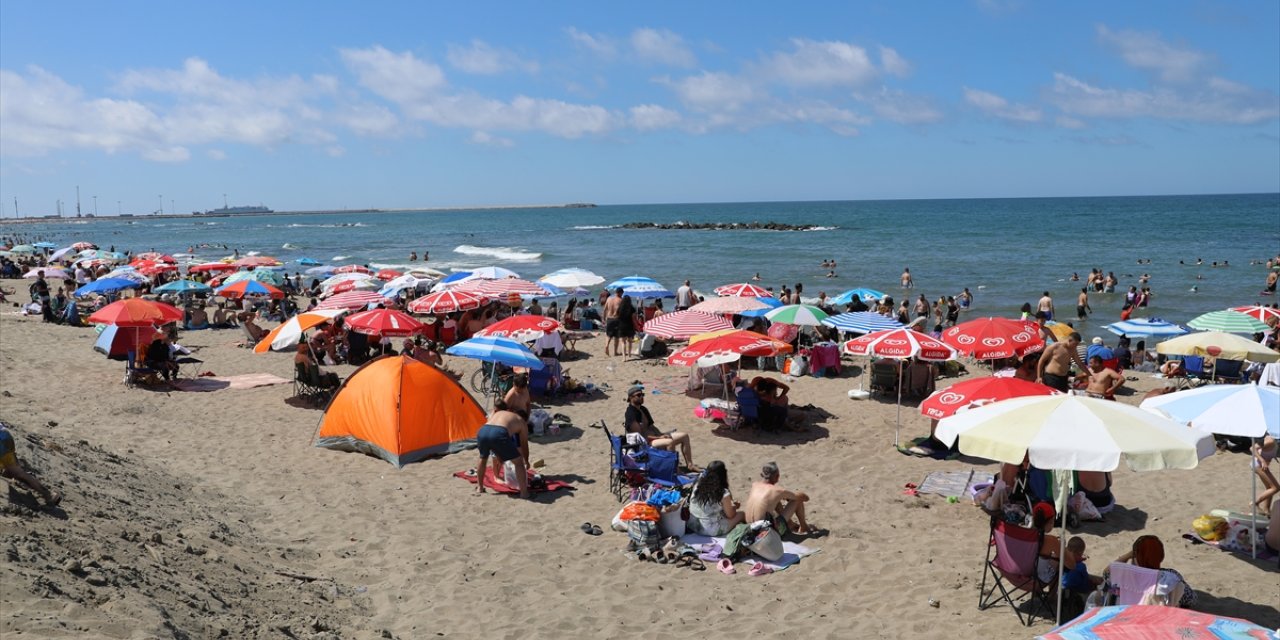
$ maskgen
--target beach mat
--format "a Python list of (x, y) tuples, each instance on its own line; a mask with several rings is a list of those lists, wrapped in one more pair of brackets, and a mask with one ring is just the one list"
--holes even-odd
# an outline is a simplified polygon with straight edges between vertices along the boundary
[(247, 389), (259, 387), (291, 383), (291, 380), (270, 374), (263, 373), (228, 376), (204, 377), (192, 379), (181, 379), (174, 382), (175, 389), (190, 392), (209, 392), (224, 389)]
[(965, 496), (976, 476), (985, 482), (986, 476), (980, 476), (976, 470), (971, 469), (964, 471), (940, 471), (930, 472), (915, 490), (920, 494), (930, 493), (950, 498), (954, 497), (959, 498)]
[[(1237, 545), (1225, 544), (1219, 541), (1207, 541), (1200, 538), (1193, 530), (1181, 536), (1193, 544), (1202, 544), (1211, 546), (1223, 551), (1238, 555), (1246, 559), (1251, 559), (1251, 555), (1247, 547), (1247, 543), (1243, 545)], [(1257, 560), (1275, 561), (1280, 555), (1263, 545), (1257, 549)], [(1257, 534), (1260, 538), (1265, 535), (1267, 527), (1260, 527)]]
[[(783, 555), (776, 561), (767, 561), (753, 554), (747, 557), (752, 560), (761, 562), (775, 571), (781, 571), (797, 563), (803, 558), (814, 554), (821, 550), (808, 548), (801, 544), (783, 540)], [(722, 550), (726, 542), (726, 537), (713, 537), (697, 534), (686, 534), (681, 539), (681, 543), (697, 548), (701, 545), (712, 543), (718, 544)]]
[[(518, 488), (507, 485), (494, 479), (492, 468), (487, 468), (485, 476), (485, 487), (499, 493), (508, 494), (519, 494)], [(554, 491), (561, 489), (574, 490), (574, 486), (567, 482), (543, 476), (546, 487), (541, 489), (535, 489), (530, 485), (531, 493), (538, 493)], [(461, 471), (453, 474), (456, 478), (461, 478), (471, 484), (476, 484), (476, 476), (470, 474), (466, 471)], [(534, 472), (529, 472), (531, 476)]]

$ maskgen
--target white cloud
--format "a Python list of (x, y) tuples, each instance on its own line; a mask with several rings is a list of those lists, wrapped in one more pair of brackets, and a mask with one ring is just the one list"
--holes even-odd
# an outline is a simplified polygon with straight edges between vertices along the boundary
[(1103, 43), (1116, 50), (1124, 61), (1132, 67), (1155, 73), (1164, 82), (1187, 82), (1201, 76), (1210, 63), (1209, 56), (1193, 49), (1175, 46), (1167, 43), (1156, 34), (1127, 30), (1112, 31), (1104, 25), (1098, 25), (1096, 34)]
[(536, 74), (540, 68), (537, 62), (523, 59), (512, 52), (496, 48), (481, 40), (473, 39), (468, 46), (449, 44), (446, 58), (453, 67), (467, 73), (483, 75), (493, 75), (513, 70)]
[(0, 120), (4, 125), (3, 143), (0, 147), (5, 155), (25, 156), (46, 154), (52, 151), (71, 148), (90, 148), (112, 153), (123, 151), (150, 151), (161, 157), (171, 146), (163, 141), (164, 126), (157, 114), (145, 105), (132, 100), (92, 99), (86, 97), (82, 90), (41, 68), (32, 66), (23, 73), (0, 69)]
[(900, 77), (907, 77), (912, 71), (912, 65), (905, 59), (901, 57), (896, 50), (885, 46), (880, 46), (879, 50), (881, 61), (881, 65), (886, 73)]
[(757, 99), (759, 93), (753, 85), (740, 77), (721, 72), (705, 72), (673, 81), (666, 79), (658, 80), (673, 89), (681, 101), (691, 108), (703, 111), (735, 111), (740, 109), (747, 103)]
[(965, 101), (988, 115), (1006, 120), (1024, 123), (1039, 122), (1042, 118), (1042, 113), (1040, 109), (1010, 102), (1004, 98), (992, 93), (965, 87), (963, 91)]
[(412, 52), (394, 53), (380, 46), (364, 49), (341, 49), (340, 54), (345, 64), (356, 75), (358, 83), (382, 97), (397, 103), (410, 103), (428, 99), (446, 85), (445, 75), (438, 65), (417, 58)]
[(871, 106), (874, 113), (879, 117), (896, 123), (912, 125), (933, 123), (942, 120), (945, 114), (926, 97), (907, 94), (903, 91), (881, 87), (880, 91), (872, 93), (854, 93), (855, 98)]
[(696, 63), (696, 57), (679, 35), (667, 30), (658, 30), (650, 28), (639, 28), (634, 31), (629, 39), (635, 55), (642, 61), (680, 67), (693, 67)]
[(1058, 127), (1070, 129), (1082, 129), (1087, 128), (1088, 125), (1083, 121), (1069, 116), (1060, 115), (1055, 118), (1055, 123)]
[(617, 52), (617, 47), (613, 40), (607, 36), (598, 34), (594, 35), (579, 30), (572, 26), (565, 29), (566, 33), (576, 45), (596, 55), (606, 59), (614, 57)]
[(379, 105), (359, 103), (346, 105), (336, 111), (333, 115), (334, 120), (358, 134), (372, 136), (388, 136), (400, 130), (400, 120), (396, 114), (384, 106)]
[(681, 121), (681, 115), (677, 112), (658, 105), (646, 104), (632, 107), (630, 111), (630, 120), (632, 128), (643, 131), (666, 129), (677, 126)]
[(514, 146), (515, 142), (511, 139), (492, 135), (483, 131), (474, 131), (469, 140), (473, 144), (502, 148), (509, 148)]
[(206, 155), (210, 160), (220, 161), (224, 160), (228, 157), (225, 151), (218, 149), (210, 149), (206, 151)]
[(142, 151), (142, 157), (155, 162), (166, 163), (179, 163), (187, 161), (190, 157), (190, 153), (187, 148), (180, 146), (173, 146), (164, 148), (150, 148)]
[(340, 145), (331, 145), (325, 149), (326, 155), (332, 158), (338, 158), (344, 156), (346, 153), (346, 149)]
[(1160, 119), (1238, 124), (1255, 124), (1280, 118), (1280, 99), (1275, 94), (1249, 89), (1230, 82), (1230, 90), (1215, 89), (1211, 83), (1203, 90), (1183, 92), (1158, 87), (1149, 91), (1104, 88), (1091, 85), (1067, 74), (1055, 73), (1053, 85), (1047, 90), (1046, 99), (1066, 113), (1075, 116), (1113, 118), (1151, 117)]
[(783, 84), (798, 87), (858, 86), (866, 84), (877, 77), (878, 72), (864, 48), (849, 43), (834, 41), (814, 41), (806, 39), (792, 39), (793, 51), (775, 53), (761, 64), (761, 70), (766, 77)]

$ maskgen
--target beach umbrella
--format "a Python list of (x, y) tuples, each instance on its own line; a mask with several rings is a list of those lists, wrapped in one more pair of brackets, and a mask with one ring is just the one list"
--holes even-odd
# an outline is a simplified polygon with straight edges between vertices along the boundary
[(157, 252), (152, 251), (140, 253), (134, 255), (134, 261), (142, 260), (151, 261), (175, 263), (176, 261), (173, 256)]
[(284, 264), (279, 260), (270, 256), (247, 256), (236, 260), (231, 263), (239, 267), (247, 267), (251, 268), (267, 266), (278, 266)]
[(503, 337), (522, 343), (537, 339), (561, 328), (561, 323), (552, 318), (536, 315), (515, 315), (497, 322), (476, 332), (475, 336)]
[(762, 317), (770, 311), (783, 305), (777, 298), (769, 297), (753, 298), (758, 302), (764, 304), (762, 308), (747, 310), (737, 313), (744, 317)]
[(1168, 355), (1212, 356), (1230, 360), (1248, 360), (1265, 363), (1280, 361), (1280, 354), (1260, 344), (1234, 334), (1215, 331), (1202, 331), (1188, 334), (1161, 342), (1157, 346), (1157, 353)]
[(495, 266), (490, 266), (486, 267), (481, 267), (470, 271), (470, 277), (476, 279), (482, 279), (493, 280), (511, 278), (521, 278), (519, 274), (509, 269)]
[(1268, 331), (1269, 327), (1262, 321), (1244, 313), (1232, 310), (1221, 310), (1203, 314), (1188, 322), (1188, 326), (1200, 330), (1250, 334)]
[(369, 275), (371, 275), (375, 272), (371, 269), (362, 265), (346, 265), (334, 268), (334, 273), (339, 274), (346, 274), (355, 273)]
[(670, 313), (665, 313), (644, 323), (643, 328), (644, 333), (660, 338), (674, 340), (683, 340), (704, 332), (733, 328), (732, 324), (722, 316), (691, 310), (683, 310)]
[(60, 280), (64, 280), (70, 278), (66, 271), (58, 267), (38, 267), (32, 269), (22, 276), (24, 278), (33, 279), (38, 278), (42, 272), (45, 278)]
[(1188, 330), (1174, 323), (1168, 322), (1158, 318), (1129, 318), (1131, 319), (1106, 325), (1104, 328), (1115, 334), (1132, 338), (1168, 337), (1186, 334)]
[(516, 367), (521, 367), (537, 370), (543, 369), (544, 365), (538, 357), (522, 344), (507, 338), (481, 336), (472, 338), (449, 347), (445, 352), (450, 355)]
[(34, 254), (38, 252), (37, 248), (29, 244), (21, 244), (13, 246), (8, 250), (12, 253), (19, 254)]
[(405, 275), (412, 275), (419, 278), (436, 280), (445, 277), (447, 274), (439, 270), (423, 266), (419, 266), (407, 270)]
[(76, 289), (72, 295), (80, 297), (97, 294), (108, 294), (117, 292), (124, 289), (140, 287), (140, 283), (132, 279), (120, 278), (100, 278)]
[(31, 246), (41, 249), (52, 249), (57, 247), (57, 245), (53, 243), (47, 242), (41, 241), (43, 242), (36, 242)]
[(370, 305), (383, 304), (390, 302), (387, 298), (370, 291), (350, 291), (338, 294), (321, 301), (317, 308), (322, 309), (344, 309), (353, 310), (366, 308)]
[(300, 313), (290, 318), (269, 332), (253, 349), (255, 353), (265, 353), (272, 350), (281, 351), (288, 349), (299, 343), (304, 332), (347, 313), (347, 309), (329, 309), (327, 310), (313, 310)]
[(295, 261), (298, 265), (312, 267), (321, 265), (320, 261), (307, 257), (303, 257), (296, 260)]
[(885, 297), (885, 293), (879, 291), (866, 288), (855, 288), (846, 291), (829, 300), (829, 303), (833, 305), (846, 305), (851, 303), (855, 297), (866, 302), (878, 301)]
[(479, 308), (488, 303), (488, 297), (467, 291), (445, 290), (414, 299), (408, 307), (411, 312), (429, 314), (442, 314)]
[(956, 349), (959, 353), (981, 360), (989, 360), (1019, 357), (1042, 350), (1045, 344), (1039, 333), (1039, 328), (1034, 322), (992, 317), (973, 319), (947, 329), (941, 334), (941, 340)]
[(311, 276), (331, 276), (335, 271), (336, 267), (330, 266), (318, 266), (306, 269), (304, 273)]
[[(934, 436), (947, 447), (958, 441), (963, 454), (1019, 465), (1025, 457), (1036, 467), (1051, 470), (1108, 472), (1117, 468), (1122, 458), (1133, 471), (1195, 468), (1200, 460), (1216, 451), (1212, 436), (1153, 413), (1123, 403), (1072, 395), (1054, 395), (1014, 398), (958, 413), (939, 422)], [(1060, 512), (1073, 489), (1065, 485), (1066, 492), (1057, 496)], [(1066, 539), (1065, 530), (1060, 537), (1062, 548), (1058, 557), (1064, 557)], [(1058, 612), (1061, 612), (1061, 592), (1059, 588)]]
[(1175, 607), (1154, 605), (1121, 605), (1094, 608), (1041, 636), (1036, 640), (1143, 640), (1151, 638), (1172, 638), (1180, 640), (1274, 640), (1275, 634), (1270, 630), (1246, 620)]
[(468, 283), (460, 288), (460, 290), (478, 293), (495, 299), (504, 298), (514, 293), (520, 296), (528, 296), (537, 297), (550, 295), (549, 291), (537, 283), (517, 278), (505, 278), (496, 280), (478, 280)]
[(218, 295), (232, 299), (237, 299), (247, 296), (268, 296), (274, 299), (280, 299), (284, 298), (284, 292), (270, 284), (248, 279), (224, 285), (214, 291)]
[(771, 293), (765, 289), (759, 286), (747, 283), (737, 283), (733, 284), (724, 285), (715, 289), (713, 292), (720, 296), (758, 297), (772, 297)]
[(1280, 308), (1255, 305), (1235, 307), (1230, 310), (1245, 314), (1265, 323), (1272, 319), (1280, 320)]
[(866, 333), (902, 327), (903, 325), (895, 319), (870, 311), (863, 311), (859, 312), (849, 312), (831, 316), (823, 320), (823, 324), (834, 328), (841, 332)]
[(349, 273), (338, 273), (331, 276), (320, 282), (321, 288), (330, 288), (344, 282), (353, 281), (372, 281), (377, 283), (380, 288), (382, 283), (368, 274), (347, 272)]
[(138, 298), (130, 298), (111, 303), (90, 315), (86, 321), (91, 324), (105, 324), (129, 327), (150, 326), (172, 322), (181, 322), (184, 318), (184, 312), (170, 305)]
[(624, 295), (642, 299), (663, 298), (674, 298), (675, 295), (654, 279), (636, 275), (622, 278), (608, 284), (605, 288), (612, 292), (619, 288), (623, 289)]
[(62, 260), (65, 256), (72, 255), (75, 250), (73, 247), (65, 247), (56, 251), (50, 255), (50, 261), (58, 261)]
[(201, 263), (188, 266), (187, 271), (190, 273), (213, 272), (231, 272), (238, 271), (239, 267), (235, 265), (221, 262), (212, 262), (210, 263)]
[(172, 281), (153, 289), (154, 292), (194, 293), (198, 293), (211, 291), (211, 287), (206, 284), (186, 279), (181, 279)]
[(250, 272), (252, 279), (261, 282), (269, 283), (278, 286), (282, 286), (287, 279), (287, 275), (280, 271), (269, 268), (259, 267)]
[(401, 291), (405, 289), (415, 289), (424, 284), (429, 284), (433, 282), (433, 279), (420, 277), (412, 273), (406, 273), (388, 282), (379, 289), (379, 294), (389, 298), (395, 297)]
[(988, 376), (966, 380), (936, 391), (924, 400), (920, 406), (920, 414), (933, 419), (941, 419), (953, 415), (960, 410), (1017, 397), (1037, 395), (1052, 395), (1060, 392), (1045, 385), (1016, 378)]
[(102, 266), (110, 266), (115, 263), (112, 260), (104, 258), (86, 258), (78, 260), (75, 264), (86, 269), (96, 269)]
[[(957, 352), (950, 346), (925, 334), (904, 327), (874, 332), (845, 342), (843, 346), (845, 352), (855, 355), (877, 356), (901, 360), (913, 357), (928, 361), (945, 361), (957, 357)], [(899, 447), (901, 417), (901, 404), (903, 367), (899, 362), (898, 367), (899, 374), (894, 446)]]
[(128, 266), (122, 266), (104, 275), (103, 278), (119, 278), (128, 279), (142, 284), (150, 281), (149, 277), (139, 272), (135, 268)]
[(746, 311), (767, 309), (771, 311), (777, 309), (770, 309), (768, 303), (763, 302), (764, 298), (740, 297), (718, 297), (705, 300), (691, 306), (690, 310), (713, 314), (739, 314)]
[(552, 285), (564, 289), (574, 289), (594, 286), (604, 282), (604, 278), (588, 270), (576, 268), (569, 268), (552, 272), (539, 279), (539, 283)]
[(111, 359), (126, 360), (128, 353), (132, 351), (136, 355), (144, 353), (147, 346), (151, 341), (156, 331), (155, 326), (149, 325), (124, 327), (117, 325), (105, 325), (94, 344), (93, 349)]
[(420, 332), (424, 326), (420, 321), (401, 311), (383, 308), (351, 314), (345, 320), (345, 325), (352, 330), (362, 334), (381, 337), (403, 337), (412, 335)]
[(437, 284), (436, 289), (441, 290), (459, 285), (465, 282), (470, 281), (473, 277), (470, 271), (456, 271), (442, 278)]
[(817, 306), (801, 304), (793, 304), (779, 307), (768, 312), (764, 317), (773, 322), (780, 322), (793, 325), (814, 326), (819, 326), (823, 320), (829, 316)]
[(1044, 325), (1055, 341), (1064, 341), (1069, 337), (1071, 333), (1076, 333), (1077, 331), (1074, 327), (1064, 322), (1048, 321)]
[(799, 326), (782, 322), (775, 322), (768, 327), (767, 335), (780, 341), (790, 343), (794, 341), (798, 336), (800, 331)]
[(381, 269), (374, 274), (375, 279), (389, 282), (403, 275), (402, 272), (391, 269)]
[(81, 251), (89, 249), (96, 249), (99, 247), (95, 244), (90, 242), (81, 241), (81, 242), (72, 243), (71, 248), (77, 251)]
[(731, 330), (723, 332), (715, 332), (713, 336), (699, 340), (697, 336), (683, 349), (668, 357), (667, 361), (670, 365), (688, 367), (708, 367), (740, 360), (741, 356), (772, 356), (781, 353), (790, 353), (793, 349), (790, 344), (753, 332), (741, 330)]
[(157, 261), (144, 261), (136, 260), (129, 266), (133, 266), (136, 272), (144, 276), (151, 277), (166, 272), (175, 272), (179, 269), (176, 264)]
[(334, 295), (351, 291), (364, 291), (377, 292), (381, 290), (381, 282), (373, 279), (366, 278), (364, 279), (355, 279), (342, 281), (324, 289), (320, 297), (325, 298)]

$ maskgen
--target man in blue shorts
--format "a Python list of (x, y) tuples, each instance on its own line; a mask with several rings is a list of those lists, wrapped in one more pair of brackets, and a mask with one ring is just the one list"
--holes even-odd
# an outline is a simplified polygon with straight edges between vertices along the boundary
[(530, 497), (527, 478), (528, 440), (527, 424), (521, 416), (509, 410), (504, 401), (497, 401), (495, 408), (477, 434), (480, 461), (476, 469), (478, 494), (485, 493), (485, 470), (491, 454), (493, 455), (493, 475), (496, 482), (503, 482), (503, 463), (510, 461), (514, 463), (520, 497), (526, 499)]

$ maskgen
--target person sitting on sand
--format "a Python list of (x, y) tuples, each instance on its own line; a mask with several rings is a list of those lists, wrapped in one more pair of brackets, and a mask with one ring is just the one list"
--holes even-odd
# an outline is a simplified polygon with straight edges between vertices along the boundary
[(1093, 398), (1114, 400), (1114, 393), (1124, 384), (1124, 377), (1113, 369), (1104, 366), (1103, 360), (1098, 354), (1090, 357), (1088, 363), (1089, 369), (1088, 382), (1085, 392), (1088, 397)]
[(239, 317), (241, 324), (245, 329), (250, 337), (255, 342), (262, 340), (268, 332), (268, 331), (256, 324), (257, 313), (252, 311), (241, 313)]
[[(1177, 585), (1182, 587), (1182, 593), (1176, 605), (1183, 608), (1193, 607), (1197, 599), (1196, 594), (1180, 573), (1173, 569), (1162, 567), (1164, 556), (1164, 545), (1156, 535), (1142, 535), (1135, 540), (1130, 551), (1117, 558), (1116, 562), (1129, 563), (1146, 568), (1158, 570), (1162, 573), (1170, 575), (1177, 578)], [(1109, 579), (1109, 570), (1103, 574), (1105, 579)], [(1177, 590), (1176, 585), (1173, 591)]]
[(233, 328), (237, 326), (235, 315), (227, 309), (225, 303), (218, 303), (212, 321), (215, 328)]
[(805, 493), (788, 490), (776, 484), (780, 478), (780, 471), (775, 461), (764, 464), (761, 473), (761, 479), (753, 483), (744, 507), (745, 521), (750, 523), (762, 520), (769, 521), (779, 534), (785, 534), (789, 531), (802, 535), (810, 533), (810, 529), (806, 520), (805, 504), (810, 499)]
[(629, 433), (640, 433), (652, 448), (683, 452), (686, 466), (690, 471), (698, 470), (693, 461), (689, 435), (674, 429), (664, 432), (655, 426), (650, 412), (644, 405), (645, 391), (642, 385), (633, 385), (627, 391), (628, 405), (624, 418), (625, 430)]
[(161, 333), (156, 333), (152, 341), (146, 349), (144, 362), (146, 367), (159, 371), (166, 381), (172, 381), (176, 376), (178, 369), (177, 363), (173, 361), (169, 343), (169, 337)]
[(1060, 539), (1051, 533), (1054, 529), (1056, 513), (1052, 504), (1048, 502), (1039, 502), (1034, 505), (1032, 513), (1032, 520), (1033, 528), (1043, 532), (1042, 542), (1037, 561), (1037, 575), (1041, 583), (1052, 585), (1057, 583), (1059, 568)]
[(737, 525), (745, 522), (745, 513), (739, 510), (742, 504), (734, 500), (729, 488), (727, 469), (722, 461), (716, 460), (709, 463), (701, 476), (694, 485), (688, 504), (690, 517), (687, 526), (689, 532), (710, 536), (724, 536)]
[(1074, 536), (1067, 540), (1066, 553), (1064, 557), (1066, 570), (1063, 576), (1062, 586), (1068, 593), (1072, 593), (1085, 597), (1099, 586), (1103, 581), (1102, 577), (1089, 574), (1086, 564), (1086, 542), (1079, 536)]
[(0, 475), (18, 480), (39, 494), (44, 501), (45, 508), (51, 508), (57, 506), (61, 501), (63, 497), (60, 492), (48, 488), (32, 475), (25, 470), (16, 457), (16, 442), (6, 423), (0, 422)]
[(190, 311), (190, 315), (184, 328), (190, 330), (199, 330), (209, 328), (209, 318), (203, 304), (199, 304), (192, 307)]
[(485, 425), (481, 427), (476, 436), (480, 458), (476, 468), (477, 480), (477, 494), (485, 493), (485, 473), (491, 453), (493, 457), (493, 476), (495, 481), (502, 482), (504, 477), (502, 466), (504, 462), (511, 461), (515, 467), (520, 498), (530, 498), (528, 486), (526, 462), (528, 458), (528, 430), (526, 421), (519, 415), (509, 410), (505, 403), (500, 400), (495, 403), (495, 409), (489, 416)]
[(751, 388), (755, 390), (760, 400), (760, 416), (761, 426), (767, 429), (785, 428), (789, 409), (789, 386), (781, 381), (757, 375), (750, 383)]

